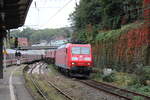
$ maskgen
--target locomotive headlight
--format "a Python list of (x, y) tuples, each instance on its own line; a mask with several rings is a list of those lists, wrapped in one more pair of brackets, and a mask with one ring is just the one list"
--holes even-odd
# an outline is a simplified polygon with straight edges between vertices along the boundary
[(91, 58), (89, 57), (85, 57), (84, 60), (87, 61), (91, 61)]
[(72, 63), (73, 66), (75, 63)]
[(79, 59), (76, 57), (72, 57), (72, 61), (75, 61)]

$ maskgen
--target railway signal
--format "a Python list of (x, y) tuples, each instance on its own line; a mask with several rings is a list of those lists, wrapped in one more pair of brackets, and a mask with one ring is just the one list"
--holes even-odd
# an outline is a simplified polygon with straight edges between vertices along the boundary
[(19, 38), (15, 37), (14, 47), (17, 48), (18, 46), (18, 39)]

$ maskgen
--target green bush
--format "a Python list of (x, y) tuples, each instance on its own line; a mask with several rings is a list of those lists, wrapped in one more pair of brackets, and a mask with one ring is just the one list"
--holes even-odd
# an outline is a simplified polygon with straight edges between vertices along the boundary
[(144, 75), (144, 77), (146, 80), (150, 80), (150, 66), (144, 66), (143, 69)]
[(96, 41), (103, 41), (112, 42), (109, 40), (115, 40), (113, 41), (117, 40), (117, 38), (121, 35), (125, 33), (129, 30), (138, 28), (139, 27), (144, 23), (142, 22), (138, 23), (139, 24), (135, 23), (134, 23), (122, 26), (120, 29), (117, 29), (104, 32), (99, 32), (96, 37)]
[(127, 86), (132, 85), (136, 83), (137, 83), (137, 78), (133, 75), (128, 74), (126, 73), (120, 72), (116, 72), (109, 75), (105, 76), (103, 76), (103, 80), (107, 82), (112, 82), (119, 86)]
[(102, 81), (102, 74), (100, 73), (92, 73), (90, 76), (91, 79), (98, 81)]
[(122, 86), (127, 86), (135, 84), (137, 82), (137, 78), (133, 75), (127, 74), (129, 73), (118, 72), (116, 74), (115, 72), (115, 77), (114, 81), (117, 85)]
[[(149, 96), (150, 96), (150, 86), (146, 86), (139, 84), (135, 84), (137, 85), (129, 86), (128, 89), (129, 89), (136, 92)], [(142, 100), (138, 98), (140, 97), (135, 97), (134, 100)]]
[(103, 81), (110, 82), (114, 82), (114, 80), (115, 74), (113, 73), (109, 75), (103, 75)]
[(140, 83), (144, 84), (144, 85), (148, 84), (147, 85), (149, 84), (145, 82), (147, 81), (150, 81), (150, 66), (142, 66), (142, 67), (138, 69), (138, 73), (137, 74), (139, 78)]

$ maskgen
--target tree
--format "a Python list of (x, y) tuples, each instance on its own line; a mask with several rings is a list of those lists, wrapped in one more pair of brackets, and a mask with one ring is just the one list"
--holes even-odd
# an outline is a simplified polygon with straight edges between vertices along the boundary
[(24, 37), (29, 39), (31, 43), (36, 44), (34, 43), (39, 43), (41, 39), (42, 40), (45, 40), (49, 42), (50, 41), (58, 36), (62, 36), (68, 38), (70, 37), (72, 33), (72, 29), (68, 27), (63, 28), (53, 29), (49, 29), (35, 30), (30, 28), (26, 28), (21, 31), (19, 30), (15, 30), (11, 31), (11, 36), (14, 37)]
[[(81, 40), (81, 37), (83, 40), (87, 40), (87, 38), (91, 38), (92, 37), (87, 37), (83, 38), (83, 36), (85, 36), (88, 29), (88, 25), (92, 25), (93, 29), (96, 29), (94, 30), (93, 31), (93, 36), (95, 36), (101, 28), (101, 30), (106, 30), (117, 29), (121, 27), (121, 23), (124, 16), (126, 16), (127, 23), (130, 23), (137, 19), (138, 15), (135, 11), (133, 14), (132, 8), (134, 11), (134, 9), (142, 6), (142, 0), (105, 0), (80, 0), (80, 2), (78, 6), (77, 4), (75, 11), (70, 15), (70, 19), (72, 22), (73, 27), (75, 32), (73, 33), (77, 33), (78, 40)], [(130, 9), (131, 11), (128, 10)], [(83, 31), (85, 32), (82, 32)]]

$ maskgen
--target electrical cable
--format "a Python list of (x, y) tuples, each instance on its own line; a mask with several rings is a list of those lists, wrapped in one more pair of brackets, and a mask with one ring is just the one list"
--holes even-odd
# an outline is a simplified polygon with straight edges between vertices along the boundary
[(59, 13), (69, 4), (72, 3), (70, 2), (74, 0), (69, 0), (63, 7), (58, 10), (55, 14), (50, 17), (48, 21), (44, 24), (41, 26), (47, 26), (45, 25), (49, 22)]

